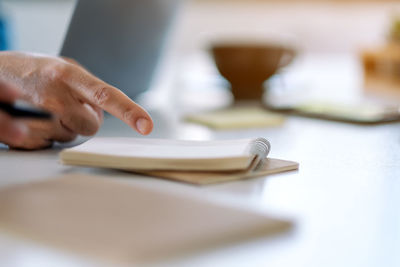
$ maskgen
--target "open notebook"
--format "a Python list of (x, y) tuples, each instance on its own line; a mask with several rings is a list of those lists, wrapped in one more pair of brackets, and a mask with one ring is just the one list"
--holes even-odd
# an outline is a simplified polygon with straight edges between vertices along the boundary
[[(113, 262), (138, 264), (154, 260), (162, 260), (169, 257), (176, 257), (204, 250), (213, 250), (219, 247), (255, 238), (272, 235), (289, 229), (293, 225), (290, 221), (273, 217), (241, 207), (206, 198), (201, 194), (167, 191), (143, 185), (137, 185), (100, 176), (91, 176), (79, 174), (72, 174), (60, 177), (54, 177), (43, 181), (19, 185), (0, 190), (0, 233), (4, 232), (41, 243), (51, 247), (65, 250)], [(111, 263), (104, 266), (115, 266)]]
[(94, 138), (76, 147), (64, 150), (60, 154), (61, 163), (69, 165), (110, 168), (139, 173), (198, 184), (206, 184), (266, 175), (273, 173), (298, 169), (298, 163), (289, 161), (267, 158), (271, 148), (270, 144), (265, 138), (232, 140), (204, 141), (171, 140), (163, 139), (112, 138), (111, 138)]

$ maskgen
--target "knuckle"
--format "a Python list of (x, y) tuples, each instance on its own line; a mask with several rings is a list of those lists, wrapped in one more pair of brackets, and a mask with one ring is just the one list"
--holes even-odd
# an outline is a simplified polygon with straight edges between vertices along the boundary
[(127, 109), (129, 110), (125, 110), (123, 114), (123, 119), (126, 121), (132, 121), (135, 115), (135, 111), (131, 109)]
[(81, 118), (81, 119), (78, 125), (77, 124), (77, 129), (79, 129), (79, 134), (83, 135), (84, 136), (91, 136), (95, 134), (96, 134), (100, 127), (100, 126), (97, 122), (97, 121), (89, 119), (90, 118)]
[(95, 135), (98, 131), (99, 130), (99, 126), (98, 125), (94, 125), (90, 128), (87, 128), (85, 134), (83, 135), (87, 136), (91, 136)]
[(95, 90), (93, 95), (94, 103), (99, 106), (102, 106), (108, 102), (111, 96), (110, 93), (111, 92), (110, 88), (104, 86)]
[(50, 80), (54, 82), (58, 82), (67, 80), (71, 72), (71, 67), (67, 64), (58, 62), (53, 64), (48, 65), (45, 69), (45, 74)]
[(60, 133), (53, 137), (53, 140), (59, 142), (69, 142), (75, 139), (77, 139), (76, 138), (78, 134), (70, 129), (69, 127), (65, 125), (63, 121), (60, 118), (59, 123)]
[(66, 108), (67, 106), (64, 99), (55, 97), (44, 97), (42, 100), (41, 98), (40, 107), (57, 114), (63, 114), (66, 112)]
[(99, 129), (99, 125), (95, 123), (88, 121), (86, 121), (80, 125), (80, 131), (79, 131), (81, 135), (86, 136), (92, 136), (96, 134)]
[(59, 121), (59, 122), (64, 130), (66, 138), (75, 138), (77, 134), (79, 134), (85, 136), (91, 136), (95, 134), (96, 134), (100, 127), (100, 125), (96, 122), (86, 118), (85, 117), (73, 116)]

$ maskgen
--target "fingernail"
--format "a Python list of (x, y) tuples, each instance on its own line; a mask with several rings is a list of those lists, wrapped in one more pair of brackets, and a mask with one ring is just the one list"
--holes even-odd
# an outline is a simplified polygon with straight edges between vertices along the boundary
[(143, 118), (139, 118), (136, 122), (136, 127), (139, 132), (144, 135), (148, 134), (150, 126), (150, 121), (147, 119)]

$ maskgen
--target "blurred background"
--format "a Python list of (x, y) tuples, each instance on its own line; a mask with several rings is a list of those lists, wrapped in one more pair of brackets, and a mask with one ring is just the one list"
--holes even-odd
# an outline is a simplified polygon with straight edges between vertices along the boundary
[[(187, 0), (183, 9), (176, 29), (186, 42), (180, 42), (181, 47), (185, 50), (194, 49), (200, 44), (199, 39), (202, 33), (217, 31), (238, 29), (259, 30), (287, 33), (298, 37), (298, 45), (307, 51), (314, 52), (347, 52), (356, 51), (361, 47), (381, 43), (387, 33), (387, 29), (392, 17), (396, 15), (400, 8), (400, 4), (396, 1), (336, 0), (248, 0)], [(35, 51), (56, 54), (59, 49), (76, 0), (2, 0), (2, 18), (7, 20), (11, 31), (10, 37), (13, 49)]]
[[(279, 87), (278, 94), (284, 94), (299, 95), (297, 90), (301, 90), (303, 98), (311, 95), (315, 98), (326, 96), (327, 92), (342, 100), (359, 94), (363, 89), (363, 80), (360, 54), (364, 49), (382, 46), (387, 42), (391, 25), (400, 12), (400, 5), (397, 1), (335, 0), (213, 0), (182, 0), (182, 7), (171, 31), (169, 41), (153, 87), (157, 91), (169, 92), (158, 97), (151, 96), (152, 102), (158, 105), (162, 102), (178, 101), (183, 107), (206, 104), (213, 107), (229, 103), (230, 99), (226, 81), (220, 78), (209, 54), (209, 46), (214, 40), (242, 36), (249, 39), (257, 39), (288, 44), (298, 51), (297, 59), (285, 70), (284, 79), (270, 79), (271, 87)], [(2, 0), (0, 5), (2, 48), (53, 54), (59, 52), (75, 4), (75, 0)], [(177, 95), (182, 99), (175, 100)], [(197, 103), (191, 103), (194, 98)]]

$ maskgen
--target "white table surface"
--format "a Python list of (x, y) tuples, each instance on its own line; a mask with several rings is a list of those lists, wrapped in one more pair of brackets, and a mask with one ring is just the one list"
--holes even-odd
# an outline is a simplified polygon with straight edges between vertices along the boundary
[[(202, 187), (198, 187), (157, 179), (136, 176), (124, 181), (165, 190), (203, 195), (207, 198), (215, 198), (261, 210), (268, 213), (292, 218), (296, 225), (291, 232), (275, 238), (260, 239), (187, 256), (183, 258), (158, 263), (158, 265), (179, 266), (391, 266), (400, 266), (400, 124), (393, 124), (377, 126), (361, 126), (299, 118), (291, 118), (280, 128), (249, 130), (230, 132), (214, 132), (202, 127), (180, 123), (175, 114), (176, 107), (150, 108), (157, 126), (151, 137), (177, 138), (216, 139), (265, 136), (271, 141), (273, 147), (271, 156), (300, 162), (300, 171), (279, 174), (267, 177)], [(318, 48), (322, 47), (348, 51), (350, 47), (358, 47), (360, 43), (374, 44), (380, 32), (371, 30), (365, 23), (383, 25), (386, 10), (393, 9), (378, 2), (375, 6), (365, 5), (366, 9), (355, 13), (367, 19), (363, 20), (353, 19), (354, 15), (346, 6), (346, 12), (327, 6), (320, 15), (327, 17), (331, 12), (341, 14), (347, 19), (337, 16), (338, 23), (332, 23), (336, 28), (341, 27), (343, 33), (337, 41), (322, 37), (331, 32), (322, 24), (315, 23), (310, 31), (303, 31), (310, 26), (293, 28), (301, 35), (305, 47)], [(71, 172), (85, 172), (117, 178), (127, 176), (118, 172), (61, 166), (58, 162), (58, 148), (34, 152), (9, 151), (0, 145), (0, 187), (44, 179)], [(19, 239), (0, 232), (0, 266), (71, 266), (108, 265), (92, 258), (86, 258), (29, 241)], [(329, 96), (333, 92), (341, 98), (352, 93), (354, 68), (341, 62), (335, 66), (335, 60), (322, 58), (309, 64), (311, 73), (302, 65), (293, 72), (292, 79), (303, 87), (309, 86), (320, 89), (312, 95)], [(35, 37), (31, 40), (21, 38), (21, 48), (56, 53), (64, 30), (47, 23), (49, 16), (42, 16), (46, 9), (35, 4), (35, 11), (31, 5), (25, 6), (16, 14), (15, 28), (34, 24), (35, 28), (23, 32), (22, 36)], [(244, 10), (241, 6), (228, 10), (222, 5), (219, 10), (226, 10), (223, 17), (217, 12), (204, 24), (203, 16), (211, 16), (208, 6), (194, 14), (188, 12), (184, 27), (181, 31), (183, 36), (215, 25), (215, 20), (224, 21), (231, 27), (233, 22), (238, 21), (235, 14)], [(248, 12), (255, 22), (266, 20), (265, 25), (270, 25), (269, 19), (276, 25), (293, 29), (286, 24), (276, 22), (283, 15), (278, 5), (278, 11), (270, 7), (264, 8), (255, 7)], [(98, 136), (138, 136), (116, 119), (107, 118)], [(71, 4), (67, 0), (64, 9), (51, 9), (51, 19), (64, 27), (71, 11)], [(36, 34), (25, 34), (36, 29), (57, 37), (35, 45)], [(296, 25), (306, 22), (309, 6), (305, 6), (293, 19)], [(323, 33), (319, 38), (303, 35), (318, 30)], [(39, 10), (43, 11), (40, 16), (44, 22), (38, 28)], [(14, 1), (7, 1), (5, 6), (11, 8)], [(192, 38), (187, 38), (187, 42), (193, 43)], [(364, 36), (361, 42), (358, 36)]]
[[(156, 126), (151, 138), (216, 139), (266, 136), (273, 145), (271, 156), (300, 162), (300, 170), (256, 179), (199, 187), (146, 177), (130, 176), (129, 183), (138, 184), (175, 192), (201, 194), (206, 198), (215, 198), (280, 216), (292, 218), (295, 224), (294, 230), (278, 237), (261, 239), (203, 251), (185, 257), (151, 264), (165, 266), (400, 266), (400, 123), (374, 126), (364, 126), (292, 117), (281, 127), (234, 131), (216, 132), (200, 126), (186, 124), (180, 121), (176, 112), (177, 106), (150, 108)], [(34, 152), (9, 151), (3, 146), (0, 150), (0, 187), (37, 180), (73, 172), (88, 172), (115, 178), (129, 176), (118, 172), (63, 166), (58, 163), (58, 148)], [(32, 242), (21, 240), (1, 232), (0, 237), (0, 266), (71, 266), (108, 265), (91, 258), (86, 258)], [(349, 85), (348, 75), (353, 75), (351, 64), (335, 65), (332, 59), (329, 66), (336, 69), (335, 75), (319, 75), (315, 68), (311, 73), (324, 79), (336, 80), (336, 84), (327, 85), (325, 90), (338, 85), (338, 94)], [(108, 117), (98, 136), (138, 136), (120, 121)], [(299, 69), (303, 70), (303, 79), (308, 73), (302, 68), (309, 63), (303, 63), (294, 68), (293, 73), (299, 73)], [(332, 73), (328, 67), (325, 73)], [(291, 77), (296, 81), (302, 80)]]

